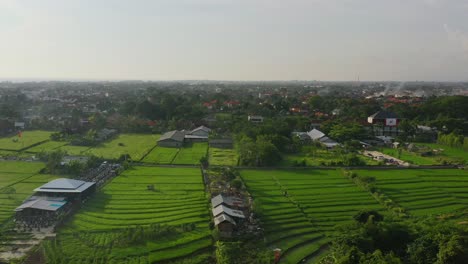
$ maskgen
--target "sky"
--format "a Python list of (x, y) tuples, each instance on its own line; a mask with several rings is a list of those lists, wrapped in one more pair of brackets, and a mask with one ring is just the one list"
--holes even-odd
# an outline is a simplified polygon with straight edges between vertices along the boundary
[(115, 80), (311, 80), (334, 81), (362, 80), (377, 81), (468, 81), (468, 0), (64, 0), (0, 0), (0, 78)]

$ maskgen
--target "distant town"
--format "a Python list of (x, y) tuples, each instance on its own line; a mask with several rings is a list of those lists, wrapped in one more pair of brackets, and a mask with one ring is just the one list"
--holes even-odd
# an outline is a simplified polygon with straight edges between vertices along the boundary
[(89, 81), (52, 81), (22, 82), (2, 81), (0, 87), (0, 263), (323, 263), (463, 263), (467, 256), (466, 227), (468, 212), (468, 83), (430, 82), (414, 82), (228, 81)]

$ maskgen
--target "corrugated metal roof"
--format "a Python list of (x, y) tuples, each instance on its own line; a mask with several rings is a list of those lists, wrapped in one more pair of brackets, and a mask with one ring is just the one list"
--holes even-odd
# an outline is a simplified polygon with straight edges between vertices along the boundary
[(383, 111), (379, 111), (372, 115), (370, 117), (374, 119), (380, 119), (393, 118), (397, 118), (397, 115), (395, 113), (388, 111), (387, 111), (381, 110)]
[(308, 134), (309, 136), (312, 140), (316, 140), (321, 138), (325, 136), (326, 135), (322, 132), (314, 128), (314, 129), (310, 130), (312, 131), (307, 132), (307, 136)]
[(67, 203), (67, 202), (63, 200), (59, 201), (56, 199), (48, 199), (48, 197), (40, 197), (34, 196), (15, 209), (15, 211), (21, 211), (27, 208), (34, 209), (50, 211), (55, 211), (57, 210)]
[(210, 128), (203, 126), (199, 126), (201, 127), (198, 127), (192, 130), (190, 133), (191, 134), (199, 130), (201, 130), (208, 133), (212, 130)]
[(60, 178), (47, 183), (34, 190), (36, 192), (52, 192), (75, 193), (80, 193), (84, 191), (96, 183), (92, 182), (88, 182), (77, 180), (62, 178)]
[(229, 196), (225, 196), (221, 194), (219, 194), (211, 199), (212, 206), (213, 208), (218, 206), (219, 205), (224, 203), (225, 204), (231, 206), (243, 206), (243, 202), (241, 199), (234, 197)]
[(184, 141), (185, 133), (181, 131), (180, 131), (175, 130), (164, 133), (158, 140), (159, 141), (168, 140), (168, 139), (176, 141), (183, 142)]
[(245, 217), (242, 211), (236, 210), (234, 210), (228, 207), (223, 205), (220, 205), (212, 209), (213, 216), (216, 217), (223, 213), (224, 213), (230, 216), (244, 219)]
[(226, 221), (232, 223), (230, 224), (236, 225), (236, 222), (229, 216), (225, 214), (223, 214), (219, 215), (220, 216), (214, 218), (214, 222), (215, 226), (219, 225), (221, 223)]

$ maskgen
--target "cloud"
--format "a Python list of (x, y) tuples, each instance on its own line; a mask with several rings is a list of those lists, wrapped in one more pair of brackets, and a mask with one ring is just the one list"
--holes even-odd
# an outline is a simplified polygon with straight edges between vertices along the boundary
[(451, 42), (458, 46), (462, 50), (464, 54), (468, 56), (468, 33), (464, 32), (460, 30), (451, 28), (448, 24), (444, 24), (443, 26), (446, 33), (450, 42)]

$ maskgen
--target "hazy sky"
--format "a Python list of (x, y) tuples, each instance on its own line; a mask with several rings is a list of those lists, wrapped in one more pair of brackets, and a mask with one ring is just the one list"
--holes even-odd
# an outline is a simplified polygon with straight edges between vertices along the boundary
[(361, 80), (468, 80), (468, 0), (203, 0), (39, 0), (0, 0), (0, 78), (117, 79), (167, 80), (172, 79), (257, 80), (299, 79), (304, 80), (356, 80), (359, 75)]

